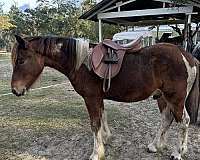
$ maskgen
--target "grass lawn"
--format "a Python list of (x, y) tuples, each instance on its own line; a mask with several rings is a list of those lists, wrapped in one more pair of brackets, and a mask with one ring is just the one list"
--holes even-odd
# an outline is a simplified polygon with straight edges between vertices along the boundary
[[(0, 55), (0, 155), (0, 160), (11, 159), (14, 155), (14, 159), (17, 159), (16, 152), (25, 150), (25, 148), (31, 144), (38, 135), (40, 136), (53, 133), (58, 129), (62, 130), (76, 127), (80, 123), (82, 119), (86, 119), (87, 115), (82, 106), (82, 101), (79, 99), (74, 100), (73, 98), (63, 99), (62, 95), (66, 94), (66, 88), (64, 84), (55, 88), (50, 88), (29, 92), (26, 96), (22, 97), (15, 97), (14, 95), (2, 96), (1, 95), (4, 94), (10, 93), (10, 83), (12, 71), (10, 56), (6, 55)], [(41, 77), (41, 82), (39, 87), (43, 87), (62, 83), (66, 83), (67, 79), (65, 76), (50, 68), (45, 68), (45, 69)]]
[[(34, 91), (30, 91), (27, 96), (21, 97), (15, 97), (14, 95), (10, 95), (1, 97), (0, 102), (0, 107), (1, 105), (0, 112), (4, 115), (0, 117), (3, 126), (3, 122), (9, 126), (18, 126), (26, 128), (33, 127), (41, 128), (50, 127), (55, 128), (57, 124), (55, 122), (61, 120), (59, 125), (62, 125), (62, 117), (64, 117), (63, 113), (66, 113), (62, 110), (66, 105), (75, 106), (81, 105), (79, 101), (73, 102), (72, 99), (67, 101), (63, 101), (58, 99), (64, 94), (66, 89), (65, 85), (69, 85), (71, 84), (60, 84), (62, 83), (66, 83), (67, 79), (64, 75), (54, 70), (46, 67), (41, 77), (41, 84), (37, 87), (42, 87), (59, 84), (62, 85), (55, 88), (49, 88), (42, 90)], [(0, 61), (0, 95), (10, 93), (10, 83), (12, 68), (10, 61), (9, 56), (1, 55), (0, 58), (3, 61)], [(53, 120), (50, 124), (48, 117), (53, 116), (55, 123)], [(5, 111), (8, 115), (4, 114)], [(51, 106), (53, 102), (53, 107)], [(57, 126), (58, 128), (62, 126)], [(57, 90), (56, 92), (53, 90)]]
[[(30, 145), (38, 136), (40, 137), (44, 135), (58, 134), (60, 135), (59, 131), (65, 131), (61, 134), (63, 134), (67, 131), (64, 130), (68, 129), (72, 131), (76, 128), (82, 127), (81, 122), (87, 120), (87, 114), (84, 108), (82, 99), (76, 99), (76, 100), (72, 97), (66, 95), (65, 88), (66, 87), (62, 86), (56, 89), (60, 92), (54, 92), (55, 88), (53, 88), (38, 91), (34, 91), (23, 97), (16, 97), (13, 95), (5, 96), (0, 99), (0, 159), (8, 159), (14, 156), (16, 159), (18, 150), (22, 152), (28, 147), (30, 147)], [(67, 97), (65, 100), (65, 96)]]
[[(86, 160), (92, 152), (93, 144), (93, 140), (90, 128), (90, 124), (87, 111), (83, 100), (73, 89), (66, 77), (60, 73), (50, 68), (45, 69), (41, 77), (41, 87), (59, 84), (61, 84), (53, 87), (37, 90), (32, 90), (22, 97), (17, 97), (11, 94), (4, 96), (1, 95), (6, 93), (10, 93), (10, 82), (12, 71), (12, 67), (8, 56), (2, 56), (0, 62), (0, 160)], [(167, 143), (169, 147), (163, 153), (149, 154), (146, 150), (146, 146), (154, 139), (160, 120), (160, 116), (156, 102), (149, 99), (144, 101), (135, 103), (118, 103), (110, 101), (105, 101), (105, 106), (108, 113), (108, 122), (113, 134), (112, 142), (106, 146), (106, 160), (143, 160), (154, 159), (168, 160), (172, 150), (172, 146), (175, 146), (177, 139), (177, 124), (174, 122), (170, 129)], [(189, 139), (187, 159), (199, 160), (200, 154), (200, 126), (190, 126)]]

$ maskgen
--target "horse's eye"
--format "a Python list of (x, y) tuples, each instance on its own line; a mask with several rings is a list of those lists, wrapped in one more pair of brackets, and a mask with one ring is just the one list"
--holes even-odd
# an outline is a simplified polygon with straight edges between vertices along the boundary
[(20, 65), (24, 64), (25, 60), (22, 59), (18, 59), (17, 63)]

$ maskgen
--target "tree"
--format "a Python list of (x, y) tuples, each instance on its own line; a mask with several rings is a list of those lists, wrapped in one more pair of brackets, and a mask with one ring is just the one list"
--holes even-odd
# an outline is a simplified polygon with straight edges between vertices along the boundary
[(8, 29), (13, 27), (15, 26), (10, 23), (10, 19), (8, 15), (7, 17), (7, 15), (3, 13), (3, 9), (2, 8), (4, 4), (2, 3), (0, 3), (0, 30), (3, 30)]
[[(7, 30), (4, 35), (10, 36), (9, 40), (14, 42), (14, 34), (18, 34), (30, 36), (45, 35), (54, 35), (72, 37), (78, 37), (90, 39), (91, 41), (96, 42), (98, 41), (98, 24), (95, 22), (84, 20), (80, 20), (79, 18), (81, 14), (95, 5), (97, 1), (88, 0), (84, 0), (81, 5), (82, 6), (77, 5), (77, 0), (37, 0), (37, 4), (36, 8), (30, 9), (26, 9), (25, 11), (21, 11), (15, 4), (11, 7), (7, 17), (9, 22), (14, 26), (17, 26)], [(111, 38), (114, 33), (121, 31), (119, 26), (104, 24), (102, 25), (103, 35), (104, 38)]]
[(10, 23), (10, 21), (9, 16), (5, 15), (0, 15), (0, 30), (10, 29), (10, 28), (14, 27), (14, 25)]
[(3, 5), (4, 4), (0, 3), (0, 49), (4, 48), (9, 46), (9, 37), (7, 33), (9, 32), (9, 30), (15, 27), (10, 21), (10, 20), (9, 16), (3, 13), (3, 8), (2, 10)]
[(21, 11), (20, 10), (16, 5), (12, 5), (14, 6), (11, 6), (9, 13), (9, 16), (12, 24), (16, 26), (17, 27), (13, 29), (12, 32), (16, 34), (27, 34), (29, 31), (29, 26), (28, 28), (29, 22), (26, 22), (26, 14), (25, 14)]
[[(81, 36), (86, 37), (91, 40), (97, 42), (98, 40), (98, 23), (86, 20), (81, 20), (80, 23), (79, 30), (81, 33), (80, 37)], [(103, 38), (112, 38), (112, 37), (115, 33), (120, 32), (122, 28), (119, 26), (115, 25), (111, 25), (104, 23), (106, 24), (102, 24), (102, 28)], [(80, 11), (81, 9), (80, 15), (92, 8), (96, 3), (96, 1), (88, 0), (84, 0), (81, 4), (81, 6)]]

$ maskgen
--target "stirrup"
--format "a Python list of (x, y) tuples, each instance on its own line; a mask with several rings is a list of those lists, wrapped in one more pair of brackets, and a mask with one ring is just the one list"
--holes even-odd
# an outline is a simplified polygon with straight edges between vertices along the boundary
[(110, 49), (109, 47), (108, 50), (108, 51), (104, 56), (103, 62), (106, 64), (117, 64), (119, 60), (119, 59), (116, 52), (115, 51)]
[[(108, 64), (108, 67), (105, 73), (103, 84), (103, 90), (104, 92), (108, 92), (110, 88), (111, 80), (111, 71), (112, 67), (111, 64)], [(107, 88), (106, 86), (107, 77), (108, 75), (108, 79)]]

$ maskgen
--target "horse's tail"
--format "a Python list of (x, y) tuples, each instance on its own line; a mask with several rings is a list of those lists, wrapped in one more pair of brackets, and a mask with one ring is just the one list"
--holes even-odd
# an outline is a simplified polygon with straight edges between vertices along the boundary
[(190, 114), (190, 119), (192, 124), (196, 123), (198, 118), (198, 114), (200, 99), (200, 72), (199, 74), (200, 70), (200, 65), (199, 61), (195, 59), (195, 63), (197, 68), (196, 77), (191, 90), (186, 101), (186, 108), (188, 112), (189, 116)]

